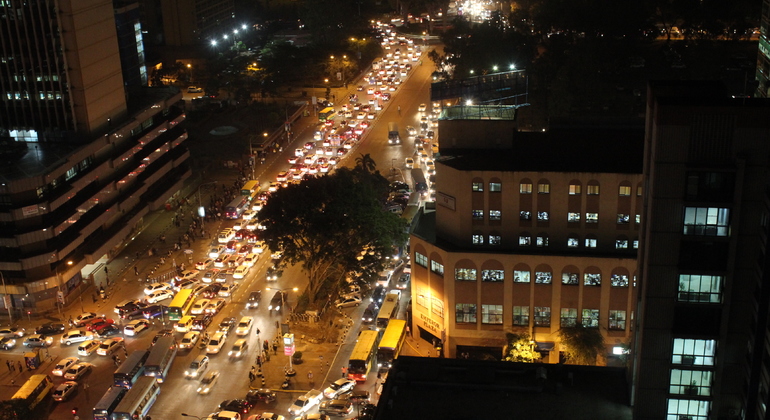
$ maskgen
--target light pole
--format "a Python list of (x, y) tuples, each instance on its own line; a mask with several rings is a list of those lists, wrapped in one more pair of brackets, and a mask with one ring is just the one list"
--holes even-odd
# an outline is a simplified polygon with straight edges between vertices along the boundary
[(191, 64), (187, 64), (186, 66), (189, 70), (190, 73), (189, 80), (191, 84), (193, 81), (193, 71), (192, 66)]
[(266, 290), (269, 291), (277, 291), (281, 293), (281, 308), (285, 307), (285, 301), (284, 299), (286, 295), (289, 291), (293, 291), (296, 292), (299, 290), (297, 287), (291, 288), (283, 288), (285, 289), (273, 288), (267, 287)]
[(217, 181), (211, 181), (213, 182), (204, 183), (200, 184), (197, 190), (198, 201), (199, 207), (199, 215), (201, 218), (201, 227), (205, 229), (205, 211), (201, 211), (202, 207), (203, 209), (200, 191), (202, 186), (206, 185), (217, 184)]
[(12, 303), (12, 296), (7, 293), (7, 291), (4, 276), (1, 270), (0, 273), (0, 279), (2, 279), (3, 290), (4, 296), (9, 296), (9, 297), (5, 303), (6, 307), (8, 311), (9, 319), (9, 325), (12, 325), (13, 321), (12, 316), (11, 301)]
[[(62, 282), (62, 274), (59, 270), (59, 266), (56, 267), (55, 273), (57, 277), (58, 282), (57, 286), (58, 290), (57, 297), (57, 305), (59, 309), (59, 314), (61, 317), (62, 311), (62, 307), (64, 303), (63, 300), (63, 293), (61, 288)], [(73, 265), (73, 261), (70, 260), (66, 262), (67, 267)], [(58, 300), (61, 295), (61, 301)]]

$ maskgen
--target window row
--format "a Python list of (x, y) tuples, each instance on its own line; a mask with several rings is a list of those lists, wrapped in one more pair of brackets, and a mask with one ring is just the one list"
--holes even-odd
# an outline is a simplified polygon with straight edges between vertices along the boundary
[[(524, 181), (519, 184), (519, 194), (533, 194), (533, 182)], [(578, 183), (570, 183), (568, 191), (568, 195), (580, 195), (582, 191), (582, 185)], [(550, 194), (550, 183), (546, 182), (539, 182), (537, 185), (537, 194)], [(599, 185), (594, 181), (586, 186), (586, 191), (587, 195), (599, 195)], [(622, 185), (618, 187), (618, 196), (631, 196), (632, 189), (632, 185)], [(499, 182), (489, 182), (488, 187), (490, 192), (502, 192), (502, 184)], [(475, 181), (471, 183), (473, 192), (483, 192), (485, 187), (484, 182)], [(642, 196), (642, 187), (639, 186), (636, 189), (636, 196)]]
[[(502, 210), (489, 210), (486, 214), (489, 221), (502, 221)], [(630, 224), (632, 215), (618, 213), (616, 219), (616, 224), (621, 225), (625, 225)], [(581, 213), (577, 212), (570, 212), (566, 214), (568, 223), (579, 223), (581, 219)], [(551, 220), (549, 211), (539, 211), (534, 215), (537, 221), (543, 222)], [(484, 220), (485, 212), (483, 209), (472, 209), (472, 220)], [(524, 221), (529, 221), (533, 220), (533, 212), (529, 211), (519, 211), (519, 220)], [(586, 213), (586, 223), (599, 223), (599, 213)], [(637, 214), (633, 217), (636, 224), (641, 224), (641, 215)]]
[[(455, 281), (477, 281), (478, 277), (478, 270), (473, 268), (455, 268)], [(481, 270), (481, 280), (485, 282), (503, 282), (505, 279), (505, 270)], [(613, 273), (610, 277), (610, 285), (613, 287), (629, 287), (629, 276), (625, 274)], [(551, 284), (553, 279), (553, 273), (549, 271), (534, 271), (534, 282), (537, 284)], [(600, 286), (602, 279), (601, 273), (584, 273), (583, 278), (583, 284), (586, 286)], [(530, 283), (532, 280), (532, 272), (520, 270), (513, 270), (513, 281), (516, 283)], [(561, 278), (561, 283), (567, 285), (579, 285), (580, 273), (564, 272)], [(443, 274), (443, 264), (441, 268)]]
[[(502, 236), (497, 234), (492, 234), (486, 235), (479, 233), (473, 233), (470, 241), (474, 245), (479, 245), (502, 246)], [(620, 236), (615, 240), (614, 249), (629, 249), (629, 243), (633, 249), (638, 249), (639, 244), (638, 240), (629, 241), (625, 236)], [(541, 234), (535, 237), (534, 244), (537, 247), (549, 247), (549, 240), (547, 234)], [(521, 234), (518, 238), (518, 246), (528, 247), (533, 245), (533, 238), (527, 234)], [(584, 248), (596, 248), (598, 245), (598, 239), (593, 235), (587, 235), (584, 241)], [(581, 242), (579, 237), (575, 235), (571, 235), (567, 239), (567, 247), (572, 248), (578, 248)]]
[[(477, 311), (477, 305), (472, 303), (456, 303), (455, 308), (455, 321), (459, 324), (474, 324), (478, 322)], [(481, 304), (481, 324), (503, 324), (503, 305), (489, 305)], [(533, 325), (540, 327), (551, 327), (551, 307), (534, 307), (531, 314)], [(512, 306), (512, 325), (530, 327), (530, 306)], [(612, 330), (619, 330), (624, 331), (626, 327), (626, 310), (609, 310), (607, 329)], [(562, 308), (560, 315), (560, 327), (567, 327), (575, 326), (578, 321), (578, 310), (574, 308)], [(599, 328), (599, 309), (583, 309), (581, 320), (583, 326), (589, 328)]]

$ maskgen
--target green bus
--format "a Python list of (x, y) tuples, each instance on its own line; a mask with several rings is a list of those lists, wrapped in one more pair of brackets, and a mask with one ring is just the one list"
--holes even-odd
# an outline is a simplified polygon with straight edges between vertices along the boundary
[(333, 107), (328, 107), (321, 110), (318, 114), (319, 122), (323, 123), (327, 121), (328, 120), (334, 119), (336, 113)]
[(168, 309), (168, 319), (172, 321), (178, 321), (185, 316), (195, 301), (195, 297), (193, 294), (191, 289), (181, 289), (175, 296)]

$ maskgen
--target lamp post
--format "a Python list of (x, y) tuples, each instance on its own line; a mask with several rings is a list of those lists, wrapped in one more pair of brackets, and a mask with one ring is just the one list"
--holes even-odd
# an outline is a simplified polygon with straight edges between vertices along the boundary
[[(56, 267), (55, 273), (57, 277), (58, 282), (57, 287), (58, 291), (57, 294), (57, 304), (59, 311), (58, 310), (60, 317), (62, 313), (63, 298), (61, 286), (62, 284), (62, 274), (59, 270), (59, 266)], [(73, 265), (73, 261), (70, 260), (66, 262), (67, 267)], [(61, 295), (61, 301), (58, 300)]]
[(273, 288), (267, 287), (266, 290), (269, 291), (276, 291), (281, 292), (281, 308), (285, 307), (285, 299), (284, 301), (285, 296), (289, 291), (293, 291), (296, 292), (299, 290), (297, 287), (291, 288), (283, 288), (285, 289)]
[(13, 322), (11, 304), (12, 299), (11, 295), (7, 293), (7, 291), (4, 276), (2, 272), (0, 270), (0, 279), (2, 279), (2, 283), (4, 296), (9, 296), (9, 297), (5, 303), (6, 307), (8, 311), (9, 319), (9, 325), (12, 325)]
[(206, 185), (217, 184), (217, 181), (211, 181), (213, 182), (204, 183), (200, 184), (197, 190), (197, 194), (199, 207), (199, 215), (201, 218), (201, 227), (205, 229), (205, 213), (200, 210), (203, 207), (202, 204), (201, 196), (200, 191), (202, 186)]
[(190, 74), (189, 78), (191, 83), (193, 82), (193, 69), (191, 64), (187, 64), (186, 66), (189, 70)]

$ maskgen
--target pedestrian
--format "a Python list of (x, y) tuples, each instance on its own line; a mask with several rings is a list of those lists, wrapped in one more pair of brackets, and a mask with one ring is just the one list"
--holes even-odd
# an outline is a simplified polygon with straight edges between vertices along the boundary
[(18, 371), (21, 372), (22, 372), (22, 365), (21, 361), (18, 361)]
[(134, 268), (135, 275), (137, 275), (138, 277), (139, 273), (138, 268), (137, 266), (132, 267)]
[(249, 372), (249, 379), (250, 383), (254, 381), (255, 380), (255, 376), (253, 372)]
[(411, 333), (410, 328), (407, 324), (406, 329), (406, 334), (411, 337)]
[(278, 345), (275, 343), (274, 342), (272, 348), (273, 346), (274, 355), (278, 354), (277, 353), (277, 351)]
[(97, 303), (98, 299), (96, 294), (95, 292), (92, 296), (93, 303)]
[(269, 349), (269, 344), (268, 340), (264, 340), (263, 345), (263, 349), (264, 351), (268, 351)]
[(12, 372), (13, 371), (13, 367), (12, 364), (10, 360), (7, 360), (6, 362), (9, 372)]
[(105, 265), (104, 270), (105, 274), (107, 275), (109, 272), (107, 265), (106, 267)]
[(74, 322), (72, 317), (70, 314), (68, 321), (68, 325), (69, 323), (70, 328), (74, 327)]
[(135, 254), (137, 261), (140, 257), (140, 253), (138, 250)]

